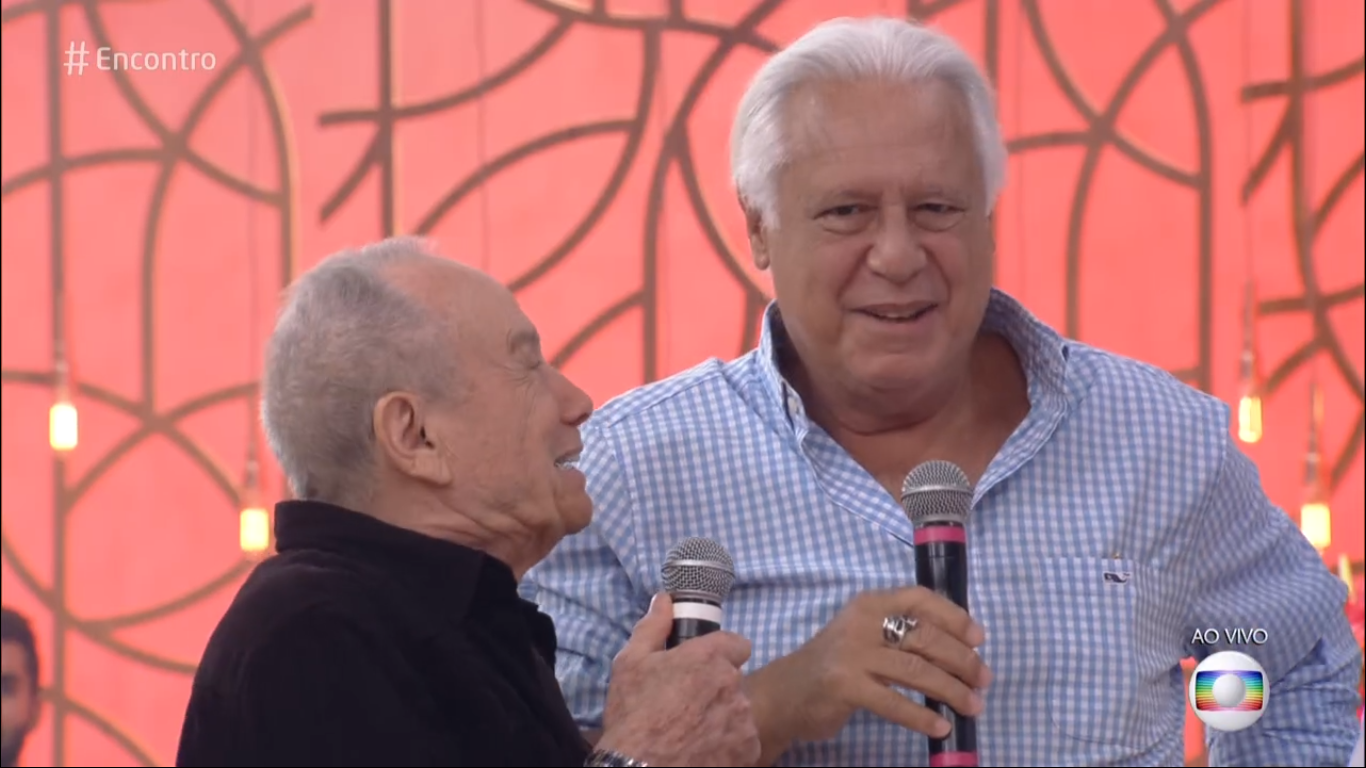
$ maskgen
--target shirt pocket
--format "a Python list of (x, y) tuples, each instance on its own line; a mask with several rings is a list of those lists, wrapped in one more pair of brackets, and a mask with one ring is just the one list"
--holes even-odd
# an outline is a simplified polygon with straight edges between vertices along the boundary
[(1051, 721), (1060, 733), (1077, 740), (1146, 750), (1182, 727), (1185, 709), (1179, 670), (1181, 611), (1160, 571), (1130, 560), (1087, 557), (1042, 558), (1036, 571), (1037, 585), (1045, 611), (1043, 641), (1052, 643), (1046, 692)]

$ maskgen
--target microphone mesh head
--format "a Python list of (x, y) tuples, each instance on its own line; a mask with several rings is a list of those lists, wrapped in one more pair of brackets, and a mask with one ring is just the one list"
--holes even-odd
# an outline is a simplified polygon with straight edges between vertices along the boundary
[(727, 598), (735, 579), (733, 560), (724, 547), (709, 538), (690, 537), (680, 542), (668, 553), (661, 572), (664, 590), (674, 597), (685, 596), (720, 604)]
[(926, 462), (914, 468), (905, 478), (902, 489), (901, 505), (915, 527), (938, 523), (965, 525), (970, 512), (973, 495), (972, 485), (964, 471), (951, 462), (935, 460)]

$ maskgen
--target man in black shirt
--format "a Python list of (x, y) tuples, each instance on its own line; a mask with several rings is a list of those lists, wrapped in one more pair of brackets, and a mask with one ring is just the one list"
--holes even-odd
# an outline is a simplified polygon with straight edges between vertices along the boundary
[(270, 442), (297, 498), (276, 507), (276, 553), (251, 574), (212, 635), (194, 681), (177, 756), (178, 766), (725, 766), (754, 764), (760, 745), (738, 671), (750, 653), (746, 640), (720, 632), (665, 650), (672, 619), (667, 597), (658, 598), (615, 663), (604, 731), (593, 746), (578, 732), (552, 673), (557, 641), (551, 620), (517, 595), (517, 580), (565, 535), (584, 529), (592, 515), (583, 477), (572, 465), (581, 446), (577, 428), (591, 411), (590, 399), (543, 359), (537, 332), (506, 288), (482, 273), (430, 254), (422, 242), (400, 238), (331, 257), (295, 283), (270, 341), (262, 413)]

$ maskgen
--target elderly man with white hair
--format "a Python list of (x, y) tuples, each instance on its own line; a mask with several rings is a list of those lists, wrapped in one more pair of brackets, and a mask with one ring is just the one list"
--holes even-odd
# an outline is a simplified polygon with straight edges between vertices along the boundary
[[(558, 675), (581, 728), (602, 729), (612, 659), (660, 585), (659, 566), (670, 546), (685, 534), (713, 538), (732, 552), (738, 576), (725, 610), (730, 627), (754, 641), (746, 682), (765, 746), (760, 764), (833, 766), (988, 765), (1182, 765), (1186, 696), (1180, 662), (1234, 647), (1194, 641), (1203, 628), (1262, 628), (1268, 642), (1239, 648), (1260, 662), (1270, 683), (1264, 715), (1250, 729), (1210, 734), (1210, 765), (1343, 765), (1356, 739), (1355, 684), (1361, 661), (1343, 611), (1345, 591), (1290, 521), (1263, 494), (1255, 467), (1230, 440), (1226, 406), (1158, 369), (1064, 338), (992, 285), (992, 210), (1004, 182), (1006, 155), (989, 85), (968, 55), (950, 37), (901, 20), (874, 18), (825, 22), (764, 64), (740, 103), (733, 133), (732, 169), (756, 267), (771, 271), (775, 293), (757, 349), (731, 362), (711, 361), (608, 402), (585, 426), (582, 462), (596, 514), (586, 531), (567, 538), (523, 583), (560, 627)], [(915, 582), (914, 530), (896, 499), (909, 471), (929, 459), (961, 467), (975, 488), (968, 524), (971, 615)], [(927, 736), (943, 737), (951, 726), (921, 696), (977, 719), (977, 754), (931, 753)]]
[(269, 440), (297, 498), (276, 506), (277, 554), (253, 571), (214, 632), (196, 674), (177, 756), (179, 766), (731, 766), (756, 760), (761, 745), (738, 670), (751, 652), (744, 638), (720, 632), (665, 651), (673, 616), (667, 597), (656, 601), (615, 660), (604, 735), (593, 750), (576, 727), (554, 678), (555, 629), (551, 620), (517, 595), (517, 580), (566, 534), (580, 531), (592, 517), (584, 477), (572, 465), (580, 450), (579, 424), (591, 413), (590, 398), (544, 360), (538, 334), (508, 290), (486, 275), (427, 252), (420, 241), (392, 240), (329, 258), (294, 285), (270, 342), (262, 409)]

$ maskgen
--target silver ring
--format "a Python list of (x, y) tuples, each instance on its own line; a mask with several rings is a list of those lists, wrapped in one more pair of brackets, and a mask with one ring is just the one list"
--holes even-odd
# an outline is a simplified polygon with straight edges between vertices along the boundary
[(885, 643), (894, 648), (901, 649), (906, 637), (919, 626), (916, 618), (904, 616), (894, 615), (884, 618), (882, 625), (882, 632)]

